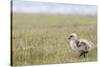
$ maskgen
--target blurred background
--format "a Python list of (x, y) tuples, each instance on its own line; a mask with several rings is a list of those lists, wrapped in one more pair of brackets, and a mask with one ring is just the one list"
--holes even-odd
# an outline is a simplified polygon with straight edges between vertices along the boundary
[(52, 3), (38, 2), (29, 1), (19, 0), (13, 0), (13, 12), (17, 12), (22, 13), (20, 12), (25, 13), (42, 13), (53, 14), (57, 14), (72, 15), (96, 15), (97, 13), (97, 6), (93, 5), (89, 6), (90, 5), (79, 5), (75, 4), (77, 5), (73, 4), (68, 4), (56, 3)]

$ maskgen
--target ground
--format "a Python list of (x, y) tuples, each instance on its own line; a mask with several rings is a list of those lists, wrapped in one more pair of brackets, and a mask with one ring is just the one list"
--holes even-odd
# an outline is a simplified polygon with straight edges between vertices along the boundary
[(78, 56), (79, 54), (73, 51), (70, 46), (69, 43), (68, 37), (70, 34), (70, 33), (74, 32), (78, 34), (79, 38), (84, 38), (93, 42), (96, 47), (97, 43), (97, 21), (96, 16), (76, 16), (62, 15), (58, 15), (40, 14), (27, 14), (17, 13), (13, 13), (12, 18), (12, 59), (13, 65), (29, 65), (46, 64), (52, 64), (65, 63), (82, 62), (96, 61), (97, 59), (97, 48), (92, 49), (89, 53), (86, 58), (82, 57), (79, 58)]

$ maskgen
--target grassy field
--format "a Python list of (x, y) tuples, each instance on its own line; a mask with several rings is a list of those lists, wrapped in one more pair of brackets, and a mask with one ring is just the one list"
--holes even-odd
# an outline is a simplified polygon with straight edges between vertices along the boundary
[(12, 52), (13, 52), (12, 55), (13, 65), (26, 65), (49, 64), (66, 63), (81, 62), (96, 61), (97, 59), (97, 48), (95, 48), (88, 54), (86, 58), (82, 57), (79, 58), (77, 53), (74, 52), (71, 48), (69, 44), (69, 42), (68, 37), (70, 33), (75, 32), (79, 35), (79, 38), (85, 38), (93, 42), (96, 47), (97, 43), (97, 28), (96, 30), (97, 22), (97, 17), (93, 16), (73, 16), (59, 15), (55, 15), (31, 14), (21, 14), (15, 13), (13, 14), (12, 25), (12, 47), (13, 45)]

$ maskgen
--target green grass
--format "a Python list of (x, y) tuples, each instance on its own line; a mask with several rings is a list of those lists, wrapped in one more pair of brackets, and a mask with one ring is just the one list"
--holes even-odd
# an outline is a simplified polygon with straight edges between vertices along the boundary
[(97, 41), (97, 32), (96, 25), (97, 20), (95, 16), (74, 16), (56, 15), (52, 15), (34, 14), (21, 14), (15, 13), (13, 14), (12, 25), (13, 29), (12, 30), (12, 36), (13, 54), (12, 52), (13, 58), (12, 56), (13, 61), (13, 65), (25, 65), (48, 64), (66, 63), (81, 62), (96, 61), (97, 59), (97, 48), (93, 49), (87, 56), (86, 58), (81, 57), (79, 58), (77, 53), (74, 52), (71, 48), (69, 44), (69, 42), (68, 37), (70, 33), (75, 32), (79, 35), (79, 38), (85, 38), (93, 42), (96, 47)]

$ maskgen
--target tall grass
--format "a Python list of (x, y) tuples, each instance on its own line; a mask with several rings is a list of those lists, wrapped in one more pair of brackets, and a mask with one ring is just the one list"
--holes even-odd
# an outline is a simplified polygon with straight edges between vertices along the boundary
[(13, 53), (12, 52), (13, 56), (12, 58), (13, 60), (13, 65), (21, 65), (44, 64), (64, 63), (81, 62), (96, 61), (97, 59), (97, 48), (93, 49), (87, 56), (86, 58), (80, 57), (82, 58), (79, 58), (77, 53), (76, 53), (72, 50), (71, 50), (68, 39), (68, 35), (73, 32), (76, 32), (79, 36), (79, 38), (85, 38), (93, 42), (96, 47), (97, 43), (96, 45), (97, 38), (96, 33), (97, 35), (96, 23), (96, 17), (94, 16), (75, 16), (57, 15), (52, 15), (34, 14), (21, 14), (15, 13), (13, 14), (12, 25), (12, 38), (13, 36), (12, 41), (13, 49), (12, 47)]

